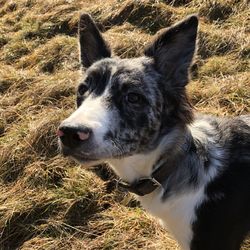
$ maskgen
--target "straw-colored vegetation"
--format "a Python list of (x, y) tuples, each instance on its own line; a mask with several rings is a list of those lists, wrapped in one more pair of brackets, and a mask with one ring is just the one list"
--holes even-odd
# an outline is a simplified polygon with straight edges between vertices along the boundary
[[(79, 74), (77, 35), (77, 23), (80, 12), (88, 12), (92, 14), (107, 39), (111, 44), (115, 53), (122, 57), (138, 56), (143, 47), (158, 29), (168, 26), (189, 14), (200, 13), (199, 49), (192, 71), (192, 81), (188, 89), (193, 103), (197, 111), (208, 112), (217, 115), (238, 115), (248, 113), (250, 108), (250, 76), (249, 71), (250, 39), (250, 21), (248, 1), (230, 0), (201, 1), (197, 0), (146, 0), (142, 1), (96, 0), (0, 0), (0, 249), (6, 250), (11, 249), (98, 249), (178, 249), (177, 245), (170, 235), (154, 220), (142, 210), (132, 196), (117, 191), (112, 180), (112, 174), (100, 167), (92, 171), (85, 170), (71, 161), (58, 156), (57, 142), (55, 131), (58, 125), (74, 108), (74, 94)], [(250, 242), (246, 242), (242, 249), (250, 249)]]

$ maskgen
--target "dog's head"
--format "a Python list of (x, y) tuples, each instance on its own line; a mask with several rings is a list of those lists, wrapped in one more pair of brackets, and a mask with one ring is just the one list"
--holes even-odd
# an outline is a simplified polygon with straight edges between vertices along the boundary
[(80, 16), (79, 28), (80, 50), (80, 58), (83, 69), (83, 76), (78, 87), (77, 96), (77, 109), (65, 120), (61, 124), (58, 130), (59, 142), (63, 153), (83, 163), (101, 161), (113, 158), (118, 158), (133, 155), (139, 153), (146, 153), (155, 148), (163, 136), (176, 126), (184, 126), (192, 121), (192, 112), (191, 107), (186, 96), (185, 87), (188, 82), (188, 71), (195, 51), (198, 21), (197, 16), (191, 16), (177, 24), (161, 32), (150, 45), (145, 48), (143, 57), (129, 59), (122, 59), (111, 56), (111, 51), (94, 22), (87, 13)]

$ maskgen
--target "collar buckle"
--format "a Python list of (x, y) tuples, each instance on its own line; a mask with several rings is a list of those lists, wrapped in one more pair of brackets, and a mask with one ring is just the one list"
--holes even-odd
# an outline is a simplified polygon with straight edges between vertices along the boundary
[(143, 196), (152, 192), (156, 189), (156, 188), (161, 187), (161, 183), (151, 176), (152, 177), (144, 177), (140, 178), (132, 183), (131, 184), (124, 181), (120, 179), (117, 182), (117, 186), (118, 190), (125, 191), (123, 190), (128, 191), (134, 193), (140, 196)]
[(153, 177), (150, 177), (149, 180), (153, 182), (155, 186), (160, 187), (161, 185), (162, 184)]

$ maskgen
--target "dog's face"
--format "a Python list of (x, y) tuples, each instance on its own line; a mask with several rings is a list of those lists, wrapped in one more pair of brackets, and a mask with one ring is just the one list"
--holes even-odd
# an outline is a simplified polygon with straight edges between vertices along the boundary
[(101, 161), (128, 156), (139, 153), (146, 153), (155, 148), (160, 141), (162, 135), (168, 133), (174, 126), (182, 126), (191, 121), (192, 117), (191, 109), (186, 97), (185, 86), (188, 81), (188, 70), (194, 54), (197, 29), (197, 18), (193, 16), (165, 31), (155, 39), (153, 43), (146, 48), (142, 57), (131, 59), (122, 59), (115, 57), (111, 57), (111, 52), (92, 19), (89, 15), (85, 14), (81, 16), (79, 24), (80, 52), (82, 65), (85, 70), (77, 91), (77, 110), (61, 124), (58, 131), (60, 145), (63, 153), (83, 163)]

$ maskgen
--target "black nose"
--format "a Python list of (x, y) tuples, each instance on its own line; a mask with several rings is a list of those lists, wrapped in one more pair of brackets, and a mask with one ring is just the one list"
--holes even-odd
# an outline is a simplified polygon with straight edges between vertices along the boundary
[(83, 126), (76, 127), (63, 125), (58, 128), (57, 133), (60, 139), (63, 144), (64, 145), (71, 148), (75, 148), (81, 144), (83, 142), (88, 140), (90, 136), (91, 132), (91, 129), (88, 128)]

